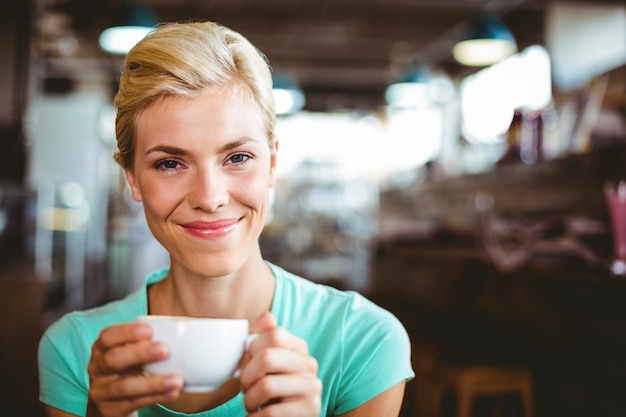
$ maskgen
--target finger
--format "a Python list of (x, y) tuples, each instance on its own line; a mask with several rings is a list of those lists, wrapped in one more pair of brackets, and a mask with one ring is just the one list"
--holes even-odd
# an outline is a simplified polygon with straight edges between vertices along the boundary
[(251, 337), (248, 339), (246, 351), (240, 365), (240, 369), (243, 369), (247, 364), (251, 358), (253, 352), (259, 351), (262, 347), (267, 345), (267, 342), (263, 341), (257, 341), (259, 334), (277, 328), (277, 323), (275, 318), (271, 312), (263, 312), (257, 319), (255, 323), (251, 325), (250, 330)]
[(125, 323), (105, 328), (100, 334), (93, 347), (99, 350), (106, 350), (112, 347), (149, 339), (152, 337), (152, 330), (150, 326), (144, 323)]
[(90, 399), (104, 415), (126, 415), (135, 410), (160, 402), (172, 400), (179, 396), (184, 384), (182, 377), (173, 374), (171, 375), (148, 376), (104, 377), (99, 379), (92, 384), (89, 395)]
[(289, 350), (278, 348), (266, 348), (251, 356), (246, 364), (242, 368), (239, 380), (243, 390), (246, 391), (258, 381), (267, 375), (276, 374), (291, 374), (302, 373), (317, 376), (318, 368), (318, 363), (316, 359), (311, 356), (302, 354)]
[(91, 376), (115, 374), (125, 372), (131, 372), (140, 368), (147, 363), (153, 362), (167, 358), (169, 354), (169, 348), (163, 343), (144, 340), (136, 343), (128, 344), (116, 346), (105, 351), (95, 351), (88, 366), (88, 371)]
[(102, 380), (101, 383), (95, 383), (92, 390), (92, 396), (101, 401), (108, 401), (126, 399), (131, 399), (137, 397), (163, 394), (171, 391), (182, 390), (184, 383), (183, 378), (177, 374), (169, 374), (165, 375), (157, 375), (149, 376), (137, 375), (118, 377), (114, 379)]
[(261, 314), (255, 323), (250, 327), (250, 333), (261, 333), (277, 327), (277, 323), (275, 318), (273, 314), (269, 311)]
[(248, 411), (252, 411), (256, 410), (260, 407), (265, 408), (272, 404), (296, 400), (301, 401), (310, 401), (315, 404), (320, 398), (322, 390), (322, 385), (320, 380), (315, 375), (309, 374), (293, 374), (289, 375), (270, 375), (260, 380), (244, 393), (244, 406)]
[[(99, 410), (101, 416), (128, 416), (140, 409), (151, 406), (158, 403), (162, 403), (174, 400), (180, 395), (180, 391), (176, 391), (172, 390), (165, 393), (149, 395), (128, 399), (116, 400), (118, 401), (91, 402), (92, 406)], [(94, 415), (89, 413), (86, 415)]]
[(257, 334), (250, 344), (248, 351), (252, 355), (254, 355), (263, 349), (269, 347), (278, 347), (300, 353), (304, 355), (308, 354), (308, 345), (306, 341), (292, 334), (283, 328), (277, 327)]

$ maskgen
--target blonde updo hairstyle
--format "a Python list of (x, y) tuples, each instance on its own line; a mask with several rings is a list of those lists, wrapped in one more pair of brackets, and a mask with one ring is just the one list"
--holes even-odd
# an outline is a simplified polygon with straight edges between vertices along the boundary
[(134, 162), (136, 121), (141, 112), (157, 100), (172, 96), (195, 97), (212, 88), (237, 88), (246, 93), (262, 115), (269, 143), (273, 140), (276, 120), (270, 67), (264, 55), (239, 33), (214, 22), (188, 22), (184, 23), (168, 23), (159, 26), (135, 46), (127, 55), (120, 78), (119, 88), (115, 98), (117, 151), (113, 157), (123, 169), (132, 169)]

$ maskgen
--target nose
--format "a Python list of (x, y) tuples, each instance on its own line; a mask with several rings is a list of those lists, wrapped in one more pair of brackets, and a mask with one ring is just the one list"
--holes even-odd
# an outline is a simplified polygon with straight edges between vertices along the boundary
[(213, 212), (228, 203), (229, 199), (229, 193), (227, 181), (224, 174), (215, 168), (209, 167), (198, 168), (197, 174), (193, 177), (189, 186), (189, 203), (195, 209), (200, 209), (207, 212)]

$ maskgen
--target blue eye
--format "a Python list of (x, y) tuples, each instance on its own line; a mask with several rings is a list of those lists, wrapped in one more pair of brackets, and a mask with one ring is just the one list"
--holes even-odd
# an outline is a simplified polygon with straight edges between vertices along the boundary
[(178, 161), (170, 159), (166, 159), (158, 162), (154, 165), (156, 169), (173, 170), (174, 170), (181, 167), (181, 165)]
[(238, 164), (246, 162), (247, 160), (251, 158), (250, 155), (243, 153), (238, 153), (231, 156), (228, 161), (231, 163)]

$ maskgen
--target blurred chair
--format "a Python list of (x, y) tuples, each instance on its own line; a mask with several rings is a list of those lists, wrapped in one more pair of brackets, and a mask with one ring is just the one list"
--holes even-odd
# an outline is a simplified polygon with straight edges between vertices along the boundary
[(480, 397), (501, 397), (507, 395), (518, 395), (523, 410), (521, 415), (525, 417), (534, 417), (534, 401), (532, 377), (531, 370), (525, 367), (509, 366), (445, 364), (440, 363), (431, 355), (421, 355), (416, 358), (418, 376), (416, 404), (417, 413), (421, 416), (440, 417), (443, 409), (444, 397), (448, 392), (453, 392), (456, 397), (456, 417), (473, 417), (475, 401)]

